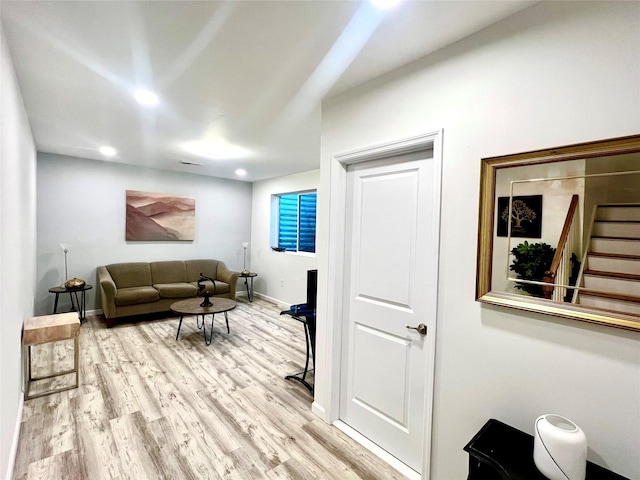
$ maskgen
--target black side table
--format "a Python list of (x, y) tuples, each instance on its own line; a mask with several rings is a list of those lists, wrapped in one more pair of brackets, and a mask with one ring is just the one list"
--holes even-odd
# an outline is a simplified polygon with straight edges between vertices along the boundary
[[(468, 480), (546, 480), (546, 478), (536, 467), (533, 458), (534, 437), (528, 434), (494, 419), (490, 419), (464, 448), (469, 454), (469, 471)], [(586, 480), (630, 480), (625, 477), (621, 476), (591, 462), (587, 462), (586, 473)]]
[(286, 376), (284, 380), (291, 380), (296, 381), (302, 384), (313, 394), (314, 390), (314, 386), (307, 381), (307, 375), (315, 369), (309, 369), (310, 358), (313, 362), (315, 368), (315, 350), (316, 328), (316, 319), (315, 310), (311, 310), (307, 308), (306, 304), (294, 305), (288, 310), (282, 311), (279, 315), (287, 314), (304, 325), (306, 348), (306, 357), (304, 370), (298, 373)]
[[(49, 288), (48, 292), (56, 294), (55, 295), (53, 314), (57, 314), (57, 309), (59, 297), (60, 294), (68, 293), (69, 294), (72, 307), (72, 310), (78, 312), (80, 320), (83, 321), (86, 317), (86, 301), (85, 292), (93, 288), (93, 286), (85, 283), (84, 287), (67, 289), (67, 288), (58, 286)], [(80, 298), (78, 298), (78, 293), (80, 293)], [(75, 297), (75, 304), (74, 301), (74, 295)]]
[(253, 279), (259, 274), (251, 272), (247, 272), (249, 273), (240, 273), (239, 276), (240, 278), (244, 278), (247, 291), (248, 298), (251, 303), (253, 300), (253, 291), (254, 293), (253, 284)]

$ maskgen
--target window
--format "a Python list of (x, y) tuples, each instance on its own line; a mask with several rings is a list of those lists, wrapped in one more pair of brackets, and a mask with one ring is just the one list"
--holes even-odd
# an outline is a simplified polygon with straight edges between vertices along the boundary
[(277, 247), (286, 249), (286, 251), (315, 253), (316, 221), (316, 203), (317, 193), (315, 192), (301, 192), (279, 195), (276, 196), (277, 202)]

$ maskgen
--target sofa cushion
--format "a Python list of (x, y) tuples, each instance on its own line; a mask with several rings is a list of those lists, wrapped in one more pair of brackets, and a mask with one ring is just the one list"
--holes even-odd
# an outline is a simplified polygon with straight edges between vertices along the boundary
[[(207, 280), (203, 282), (206, 291), (216, 295), (229, 293), (231, 287), (227, 283), (215, 280), (215, 293), (213, 290), (213, 286), (211, 281)], [(191, 284), (198, 288), (197, 282), (191, 282)]]
[(132, 287), (147, 286), (151, 287), (152, 283), (150, 265), (146, 262), (131, 262), (127, 263), (123, 263), (107, 265), (106, 267), (110, 274), (118, 289)]
[(198, 289), (189, 283), (169, 283), (167, 284), (154, 284), (153, 287), (158, 290), (160, 298), (178, 298), (195, 297)]
[(121, 306), (131, 305), (154, 302), (159, 300), (160, 296), (158, 290), (157, 290), (151, 286), (141, 286), (137, 287), (119, 288), (117, 289), (115, 301), (116, 305)]
[(153, 284), (166, 284), (187, 282), (187, 275), (184, 261), (161, 261), (159, 262), (151, 262), (150, 265)]
[(203, 259), (198, 260), (188, 260), (184, 262), (187, 273), (187, 282), (197, 282), (200, 278), (200, 273), (210, 278), (217, 279), (217, 273), (218, 260)]

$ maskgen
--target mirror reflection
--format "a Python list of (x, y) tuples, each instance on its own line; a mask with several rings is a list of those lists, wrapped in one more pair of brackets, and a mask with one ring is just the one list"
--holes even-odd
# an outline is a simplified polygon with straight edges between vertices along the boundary
[[(498, 290), (600, 307), (608, 306), (640, 315), (640, 173), (636, 170), (640, 165), (640, 154), (562, 162), (551, 166), (541, 165), (504, 169), (498, 172), (496, 183), (496, 230), (492, 286)], [(512, 224), (506, 223), (511, 199)], [(613, 297), (632, 296), (628, 303)], [(567, 287), (577, 286), (586, 289), (582, 292)]]
[[(640, 151), (631, 153), (611, 154), (587, 158), (536, 160), (483, 160), (497, 163), (488, 169), (483, 166), (483, 175), (494, 174), (490, 182), (483, 178), (483, 197), (481, 201), (481, 226), (478, 265), (478, 300), (564, 316), (579, 317), (592, 312), (606, 316), (638, 317), (636, 329), (640, 329)], [(487, 267), (482, 267), (483, 251), (488, 244)], [(483, 291), (483, 272), (488, 277)], [(557, 305), (552, 312), (545, 305)], [(492, 215), (491, 222), (482, 215)], [(492, 226), (491, 233), (487, 232), (488, 225)], [(493, 198), (486, 198), (490, 191)]]

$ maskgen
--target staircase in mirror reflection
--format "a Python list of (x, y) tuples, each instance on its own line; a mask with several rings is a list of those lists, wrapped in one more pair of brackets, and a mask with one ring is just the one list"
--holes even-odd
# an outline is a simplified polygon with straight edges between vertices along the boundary
[(640, 316), (640, 204), (611, 204), (597, 206), (587, 245), (586, 253), (578, 279), (577, 285), (584, 288), (574, 292), (573, 303), (595, 308)]

